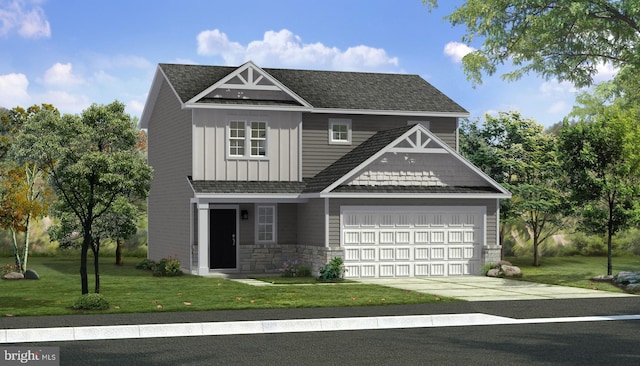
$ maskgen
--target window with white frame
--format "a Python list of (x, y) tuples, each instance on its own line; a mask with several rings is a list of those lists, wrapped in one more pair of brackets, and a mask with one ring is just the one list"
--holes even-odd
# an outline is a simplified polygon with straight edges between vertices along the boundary
[(351, 137), (352, 133), (351, 128), (351, 119), (329, 119), (329, 144), (351, 144)]
[(256, 240), (259, 242), (276, 242), (276, 206), (257, 206), (256, 211)]
[(228, 156), (236, 158), (261, 158), (267, 156), (267, 143), (268, 127), (266, 121), (254, 120), (235, 119), (230, 121), (227, 128), (228, 132)]
[(230, 121), (229, 126), (229, 156), (245, 156), (245, 121)]
[(251, 121), (251, 136), (250, 138), (251, 142), (251, 156), (266, 156), (266, 122)]

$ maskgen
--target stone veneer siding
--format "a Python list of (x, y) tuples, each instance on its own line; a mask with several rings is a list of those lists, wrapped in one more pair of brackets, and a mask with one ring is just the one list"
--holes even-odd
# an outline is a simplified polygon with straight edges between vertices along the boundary
[(274, 273), (278, 273), (285, 261), (291, 262), (296, 260), (302, 265), (307, 265), (311, 266), (313, 276), (318, 276), (320, 268), (335, 257), (344, 257), (344, 250), (337, 248), (332, 248), (304, 245), (255, 244), (253, 245), (240, 245), (240, 273), (248, 273), (255, 274), (266, 273), (270, 274)]

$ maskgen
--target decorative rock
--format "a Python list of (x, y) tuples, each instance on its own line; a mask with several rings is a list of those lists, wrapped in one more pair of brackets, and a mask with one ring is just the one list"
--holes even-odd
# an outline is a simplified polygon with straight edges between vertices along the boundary
[(487, 273), (486, 276), (491, 277), (498, 277), (500, 276), (500, 272), (499, 269), (495, 268), (491, 268)]
[(640, 283), (636, 283), (634, 284), (630, 284), (625, 287), (625, 291), (630, 292), (628, 293), (640, 294)]
[(503, 265), (502, 264), (501, 269), (504, 274), (504, 277), (521, 277), (522, 275), (521, 269), (519, 267), (510, 265)]
[(613, 276), (613, 281), (618, 284), (625, 284), (623, 285), (639, 283), (640, 281), (640, 272), (635, 272), (623, 271), (625, 272), (620, 272)]
[(27, 279), (39, 280), (40, 278), (38, 274), (35, 270), (29, 269), (28, 269), (25, 271), (24, 278)]
[(10, 272), (8, 273), (3, 275), (1, 279), (12, 280), (24, 279), (24, 275), (22, 273), (18, 272)]

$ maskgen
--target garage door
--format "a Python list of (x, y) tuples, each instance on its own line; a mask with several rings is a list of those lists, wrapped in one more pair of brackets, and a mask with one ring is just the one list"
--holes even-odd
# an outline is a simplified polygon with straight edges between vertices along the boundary
[(484, 239), (484, 217), (486, 211), (484, 207), (411, 207), (352, 206), (341, 208), (341, 244), (345, 251), (346, 278), (383, 277), (445, 276), (479, 274), (482, 243)]

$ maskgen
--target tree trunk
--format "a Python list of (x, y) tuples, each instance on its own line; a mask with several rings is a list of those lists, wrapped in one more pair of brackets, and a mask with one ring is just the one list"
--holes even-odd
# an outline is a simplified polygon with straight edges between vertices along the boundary
[(23, 274), (27, 269), (27, 267), (29, 248), (30, 230), (31, 222), (30, 218), (27, 218), (26, 223), (26, 227), (24, 235), (24, 241), (21, 268)]
[(21, 273), (24, 273), (21, 266), (21, 261), (18, 247), (17, 242), (16, 230), (12, 227), (10, 230), (12, 234), (12, 236), (14, 255), (15, 265), (17, 266)]
[(607, 247), (607, 275), (611, 276), (612, 274), (612, 238), (613, 234), (611, 229), (610, 228), (608, 232)]
[(95, 293), (99, 293), (100, 291), (100, 286), (99, 265), (99, 247), (100, 243), (98, 238), (92, 247), (93, 252), (94, 256), (94, 264), (95, 286)]
[(500, 224), (499, 236), (499, 240), (498, 244), (500, 245), (500, 261), (504, 260), (504, 245), (503, 247), (504, 238), (506, 234), (505, 233), (507, 229), (506, 223), (502, 222)]
[(122, 257), (123, 241), (120, 237), (116, 241), (116, 260), (115, 264), (118, 265), (123, 265)]
[(82, 295), (89, 293), (88, 287), (87, 264), (87, 256), (89, 247), (92, 243), (91, 233), (89, 229), (85, 228), (84, 231), (84, 235), (83, 242), (81, 248), (81, 262), (80, 269), (81, 281)]
[(533, 266), (539, 266), (539, 252), (538, 248), (539, 244), (538, 242), (538, 238), (534, 235), (533, 242)]

